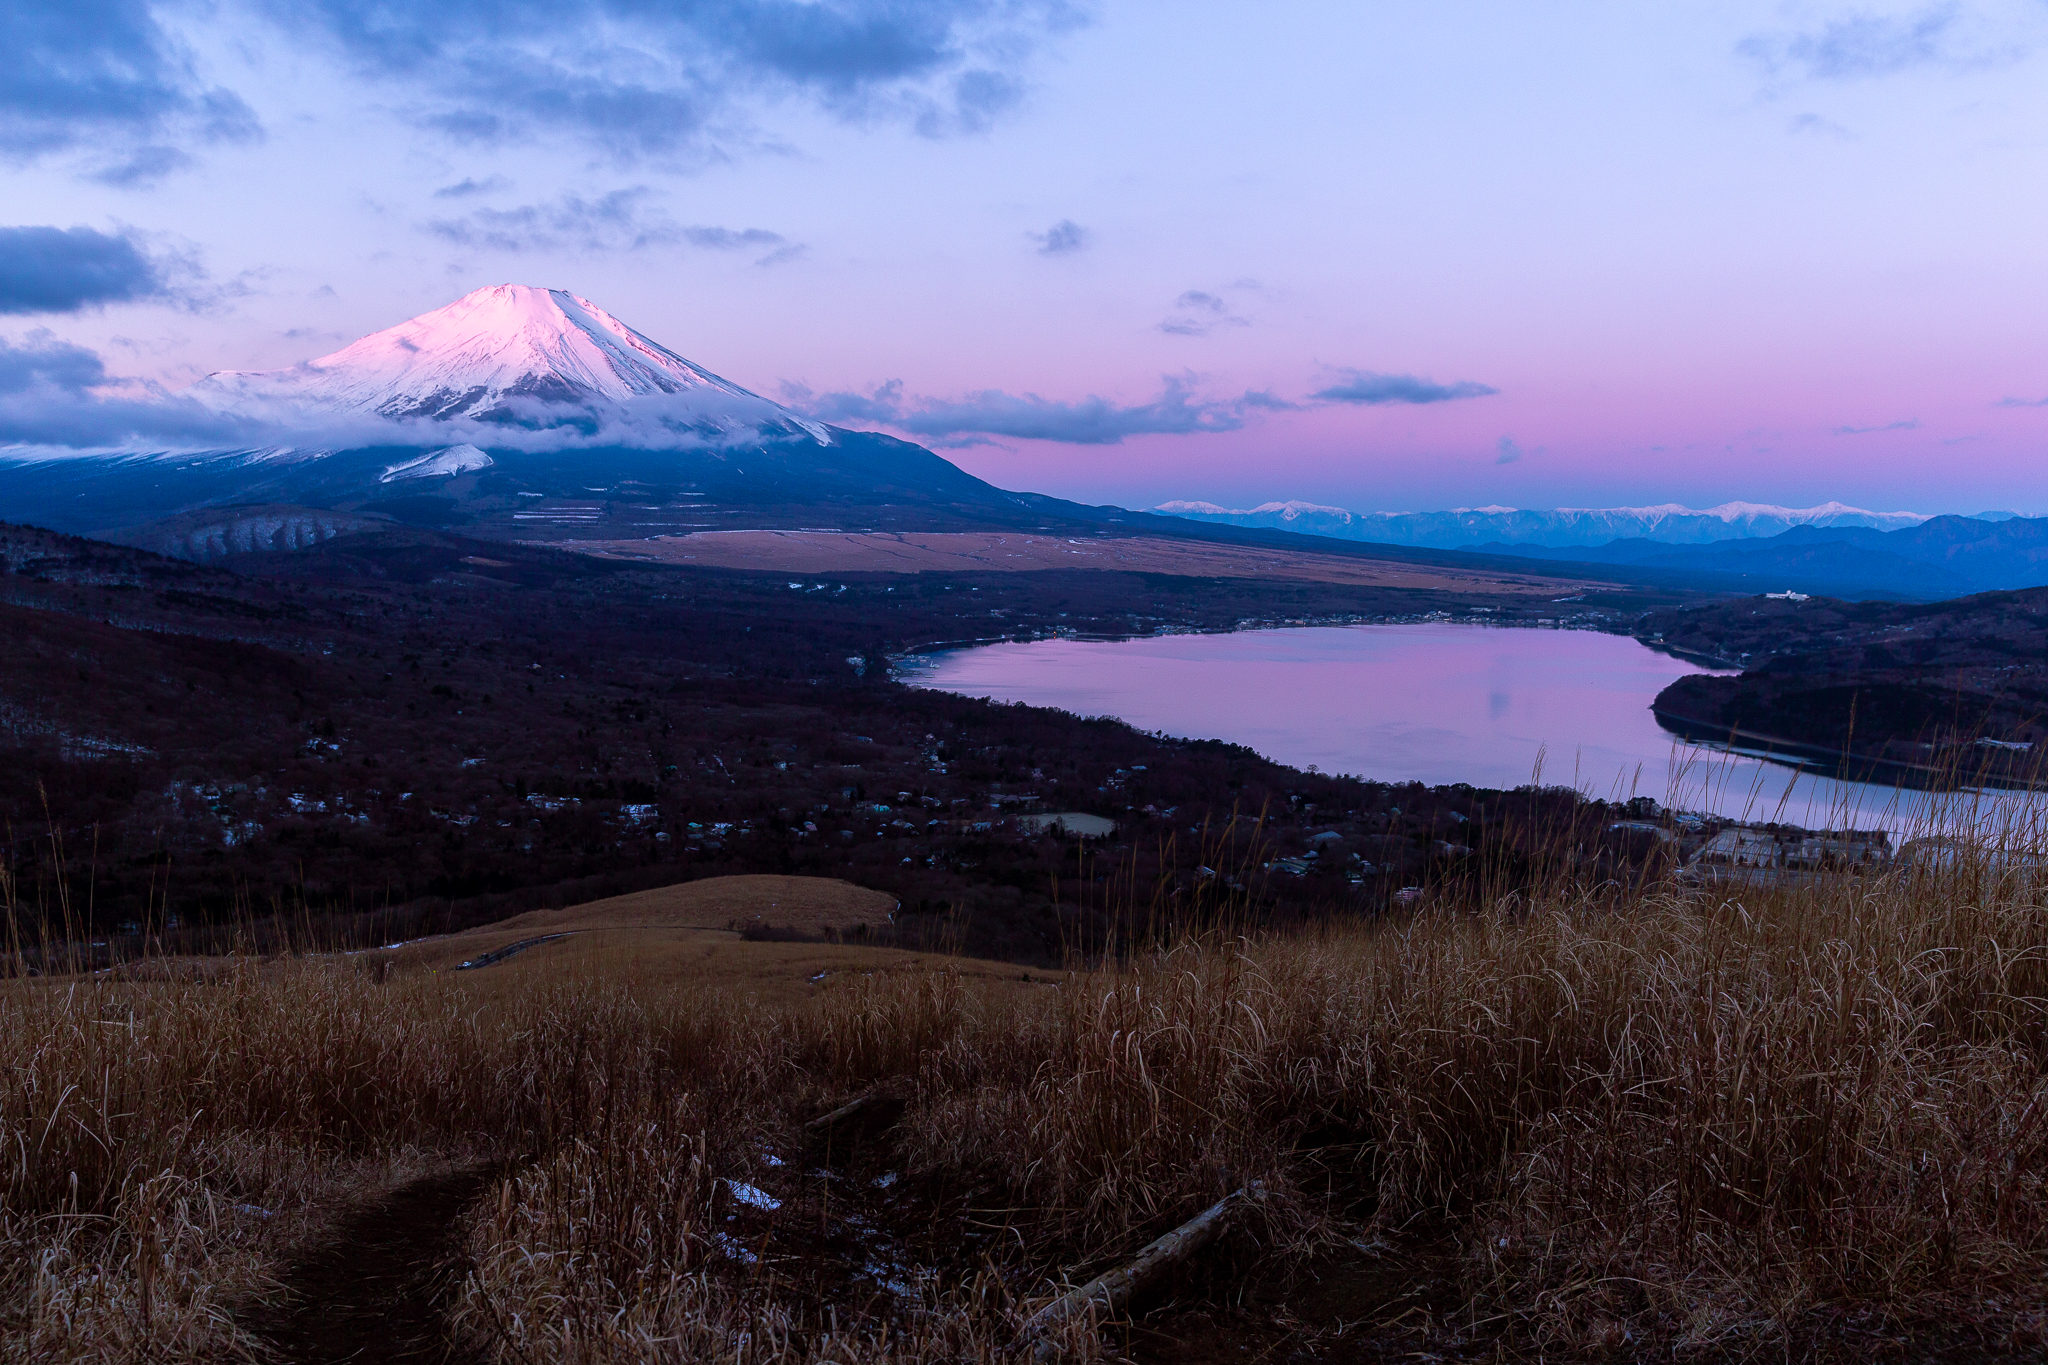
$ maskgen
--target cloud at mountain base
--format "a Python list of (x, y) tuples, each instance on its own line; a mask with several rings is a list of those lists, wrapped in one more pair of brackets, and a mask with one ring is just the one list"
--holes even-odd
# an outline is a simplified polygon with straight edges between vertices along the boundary
[(761, 423), (776, 423), (786, 435), (814, 439), (781, 409), (764, 399), (739, 395), (648, 395), (621, 402), (557, 403), (529, 397), (509, 397), (490, 418), (387, 418), (371, 413), (324, 410), (242, 397), (232, 409), (154, 384), (111, 375), (100, 354), (40, 329), (14, 341), (0, 336), (0, 448), (11, 458), (54, 458), (107, 453), (195, 453), (286, 448), (314, 451), (386, 446), (443, 447), (466, 442), (487, 448), (544, 451), (590, 448), (680, 449), (760, 440)]

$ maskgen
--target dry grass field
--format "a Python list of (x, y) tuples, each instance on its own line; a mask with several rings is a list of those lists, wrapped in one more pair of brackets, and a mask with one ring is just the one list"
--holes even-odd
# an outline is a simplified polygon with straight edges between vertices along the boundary
[[(13, 1360), (459, 1360), (503, 1364), (1013, 1360), (1031, 1310), (1236, 1188), (1256, 1190), (1240, 1224), (1131, 1323), (1075, 1323), (1049, 1342), (1060, 1359), (2038, 1360), (2048, 1342), (2048, 905), (2024, 878), (1970, 866), (1757, 891), (1562, 892), (1281, 936), (1209, 934), (1033, 981), (1014, 969), (834, 944), (749, 942), (717, 919), (731, 905), (800, 910), (819, 928), (876, 906), (856, 888), (771, 882), (624, 898), (500, 925), (475, 943), (575, 927), (588, 951), (531, 949), (490, 968), (446, 970), (455, 939), (379, 954), (229, 961), (210, 974), (15, 980), (0, 991), (0, 1355)], [(811, 1132), (807, 1121), (875, 1087), (885, 1097), (848, 1126)]]
[(570, 974), (593, 979), (630, 979), (638, 988), (693, 986), (745, 993), (759, 1000), (805, 999), (850, 974), (946, 972), (965, 980), (1014, 980), (1022, 974), (1014, 965), (862, 944), (866, 933), (887, 923), (896, 905), (894, 897), (835, 879), (764, 875), (715, 877), (556, 910), (538, 910), (462, 933), (438, 936), (359, 955), (361, 969), (380, 975), (464, 971), (470, 988), (500, 992), (526, 990), (529, 980)]
[(1019, 532), (865, 532), (748, 530), (618, 541), (575, 541), (562, 544), (581, 553), (673, 564), (800, 573), (966, 571), (1020, 572), (1082, 568), (1203, 577), (1294, 580), (1363, 586), (1516, 596), (1582, 592), (1614, 585), (1534, 574), (1476, 572), (1389, 560), (1138, 537), (1077, 538)]

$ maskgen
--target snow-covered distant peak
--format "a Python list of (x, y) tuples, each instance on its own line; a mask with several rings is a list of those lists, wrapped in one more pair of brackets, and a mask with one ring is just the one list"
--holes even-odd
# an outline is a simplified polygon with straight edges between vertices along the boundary
[(1271, 501), (1249, 509), (1228, 509), (1212, 503), (1195, 501), (1170, 501), (1155, 506), (1152, 510), (1170, 515), (1223, 516), (1244, 516), (1267, 515), (1292, 520), (1307, 516), (1329, 517), (1349, 521), (1353, 514), (1343, 509), (1299, 501)]
[(1839, 519), (1855, 519), (1857, 523), (1883, 526), (1889, 529), (1910, 527), (1932, 519), (1931, 515), (1908, 511), (1878, 512), (1832, 501), (1805, 509), (1791, 509), (1773, 505), (1733, 502), (1721, 504), (1704, 512), (1730, 522), (1748, 519), (1783, 519), (1798, 524), (1827, 525)]
[(578, 405), (681, 395), (687, 408), (701, 406), (709, 420), (791, 423), (826, 441), (824, 428), (703, 368), (634, 330), (598, 305), (569, 291), (508, 284), (477, 289), (452, 303), (367, 336), (334, 353), (279, 371), (218, 371), (189, 388), (187, 395), (217, 408), (284, 407), (381, 417), (442, 419), (501, 415), (515, 399)]
[(1276, 514), (1290, 521), (1305, 516), (1325, 516), (1349, 520), (1352, 514), (1344, 509), (1294, 500), (1282, 502), (1269, 502), (1252, 509), (1252, 514)]
[[(1878, 512), (1834, 501), (1803, 509), (1733, 500), (1710, 508), (1698, 509), (1675, 503), (1636, 507), (1594, 508), (1561, 507), (1553, 510), (1558, 513), (1586, 516), (1631, 517), (1647, 520), (1662, 517), (1712, 517), (1728, 523), (1751, 521), (1776, 521), (1788, 525), (1829, 524), (1832, 519), (1855, 519), (1856, 524), (1881, 525), (1891, 528), (1906, 528), (1931, 519), (1931, 515), (1908, 511)], [(1510, 508), (1473, 508), (1473, 512), (1494, 513), (1515, 511)]]

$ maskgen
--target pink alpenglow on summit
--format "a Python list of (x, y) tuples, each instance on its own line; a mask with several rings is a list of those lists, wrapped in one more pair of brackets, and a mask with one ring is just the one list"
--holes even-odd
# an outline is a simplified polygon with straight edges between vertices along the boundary
[(630, 327), (593, 302), (567, 291), (506, 284), (477, 289), (454, 302), (363, 338), (336, 352), (281, 371), (218, 371), (192, 386), (187, 395), (222, 409), (274, 405), (402, 419), (502, 416), (552, 403), (629, 402), (680, 395), (717, 417), (757, 423), (766, 420), (799, 426), (821, 441), (827, 439), (822, 427), (693, 363)]

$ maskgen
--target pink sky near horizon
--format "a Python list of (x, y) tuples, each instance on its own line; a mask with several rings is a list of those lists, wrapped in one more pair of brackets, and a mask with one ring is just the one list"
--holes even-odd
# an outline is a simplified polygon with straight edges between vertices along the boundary
[[(503, 280), (572, 289), (703, 366), (759, 392), (866, 393), (895, 380), (910, 411), (987, 392), (1143, 410), (1172, 382), (1230, 430), (1082, 444), (970, 431), (915, 436), (992, 482), (1096, 502), (1304, 500), (1361, 510), (1841, 501), (1882, 510), (2048, 512), (2048, 403), (2047, 359), (2048, 8), (2023, 0), (1960, 5), (1754, 1), (1654, 12), (1613, 0), (1543, 13), (1495, 0), (1414, 9), (1307, 1), (1256, 13), (1215, 2), (1168, 8), (1104, 2), (1013, 47), (1019, 98), (976, 128), (925, 135), (881, 93), (854, 111), (795, 93), (734, 96), (722, 142), (686, 156), (633, 153), (563, 126), (489, 142), (408, 121), (435, 85), (350, 64), (340, 48), (231, 5), (211, 25), (156, 5), (202, 74), (247, 100), (262, 136), (191, 146), (191, 165), (148, 186), (97, 182), (60, 157), (32, 158), (6, 172), (14, 221), (128, 230), (194, 274), (184, 298), (0, 320), (0, 338), (36, 332), (97, 350), (112, 371), (180, 386), (213, 369), (286, 366)], [(1315, 404), (1348, 371), (1490, 386), (1496, 394), (1429, 403)], [(705, 244), (701, 229), (771, 234), (786, 251)], [(1061, 222), (1081, 230), (1072, 251), (1041, 250)], [(1241, 405), (1250, 390), (1304, 406), (1292, 411)]]

